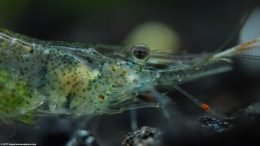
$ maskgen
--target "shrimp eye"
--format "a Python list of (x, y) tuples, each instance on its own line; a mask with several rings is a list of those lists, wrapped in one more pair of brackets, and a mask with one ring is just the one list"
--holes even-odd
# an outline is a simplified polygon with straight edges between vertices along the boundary
[(139, 59), (143, 59), (147, 58), (150, 52), (150, 51), (149, 47), (143, 44), (137, 44), (133, 46), (131, 50), (132, 55), (136, 58)]

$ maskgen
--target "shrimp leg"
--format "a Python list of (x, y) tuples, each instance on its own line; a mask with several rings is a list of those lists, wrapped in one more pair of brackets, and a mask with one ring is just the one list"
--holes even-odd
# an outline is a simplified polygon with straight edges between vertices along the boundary
[(226, 117), (218, 113), (214, 110), (206, 103), (203, 102), (196, 97), (192, 95), (180, 87), (176, 85), (175, 84), (174, 88), (181, 93), (187, 97), (191, 100), (203, 110), (214, 116), (222, 118), (224, 118)]

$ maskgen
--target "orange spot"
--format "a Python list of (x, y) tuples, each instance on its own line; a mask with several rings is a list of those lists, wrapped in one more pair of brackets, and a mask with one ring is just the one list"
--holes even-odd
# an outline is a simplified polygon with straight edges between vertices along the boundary
[(155, 101), (155, 97), (154, 96), (146, 95), (145, 94), (144, 99), (146, 99), (148, 101)]
[(208, 104), (203, 103), (201, 104), (200, 105), (200, 106), (204, 111), (209, 112), (210, 110), (210, 108)]
[(240, 52), (244, 50), (249, 49), (251, 45), (256, 43), (257, 42), (256, 38), (255, 40), (250, 41), (240, 45), (238, 49), (237, 47), (237, 51)]

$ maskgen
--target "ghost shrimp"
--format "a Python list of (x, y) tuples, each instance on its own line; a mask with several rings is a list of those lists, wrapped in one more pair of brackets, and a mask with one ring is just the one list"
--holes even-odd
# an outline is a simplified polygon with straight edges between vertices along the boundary
[[(149, 92), (153, 96), (160, 96), (159, 92), (154, 92), (155, 86), (160, 85), (169, 85), (180, 91), (183, 91), (176, 85), (205, 76), (223, 72), (230, 70), (230, 58), (240, 53), (259, 46), (259, 38), (244, 44), (240, 45), (219, 53), (204, 55), (172, 55), (152, 52), (146, 45), (138, 44), (131, 47), (127, 47), (100, 45), (84, 45), (76, 43), (71, 44), (60, 42), (52, 43), (30, 38), (1, 29), (0, 39), (0, 120), (19, 119), (28, 123), (32, 116), (38, 113), (82, 115), (107, 114), (120, 112), (131, 109), (147, 107), (158, 107), (160, 102), (156, 100), (145, 100), (139, 97)], [(209, 106), (187, 94), (193, 101), (207, 111), (210, 110)]]

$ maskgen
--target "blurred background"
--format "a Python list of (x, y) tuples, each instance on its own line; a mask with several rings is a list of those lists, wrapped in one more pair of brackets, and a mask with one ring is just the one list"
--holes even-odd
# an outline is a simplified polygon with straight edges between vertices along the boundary
[[(99, 0), (92, 1), (84, 0), (46, 0), (42, 1), (36, 0), (0, 0), (0, 26), (9, 30), (32, 37), (44, 40), (59, 41), (121, 45), (142, 42), (148, 44), (152, 49), (163, 52), (176, 53), (176, 52), (199, 53), (216, 51), (220, 47), (228, 48), (237, 44), (242, 37), (242, 41), (248, 39), (241, 36), (241, 25), (244, 19), (260, 5), (259, 1), (253, 0), (245, 1), (241, 0), (211, 1), (166, 0), (162, 1), (156, 0), (152, 1), (148, 0), (139, 1), (135, 0), (109, 0), (111, 1)], [(138, 127), (143, 126), (149, 126), (162, 129), (163, 135), (161, 145), (183, 145), (212, 144), (231, 145), (243, 139), (257, 140), (260, 133), (260, 129), (258, 124), (259, 120), (253, 121), (253, 124), (239, 120), (237, 126), (232, 130), (221, 134), (207, 131), (200, 127), (198, 120), (202, 116), (207, 115), (202, 110), (180, 93), (176, 92), (169, 87), (157, 87), (166, 92), (171, 97), (174, 108), (174, 112), (180, 113), (169, 121), (165, 118), (160, 109), (143, 109), (137, 110), (137, 121)], [(255, 60), (248, 64), (257, 64), (253, 68), (237, 58), (234, 64), (234, 71), (201, 79), (181, 86), (194, 95), (209, 103), (214, 109), (223, 114), (233, 115), (238, 112), (259, 101), (260, 97), (259, 86), (260, 77), (254, 68), (260, 68), (259, 62)], [(18, 124), (15, 134), (7, 141), (16, 142), (33, 142), (39, 145), (64, 145), (72, 134), (77, 119), (57, 118), (41, 118), (35, 125), (28, 125)], [(97, 138), (98, 143), (102, 146), (114, 146), (121, 145), (125, 135), (131, 130), (130, 121), (130, 112), (125, 112), (120, 114), (96, 116), (90, 123), (88, 127)], [(255, 19), (260, 19), (258, 14)], [(254, 29), (259, 29), (256, 24)], [(224, 46), (223, 43), (229, 40)], [(259, 38), (260, 34), (256, 34)]]

